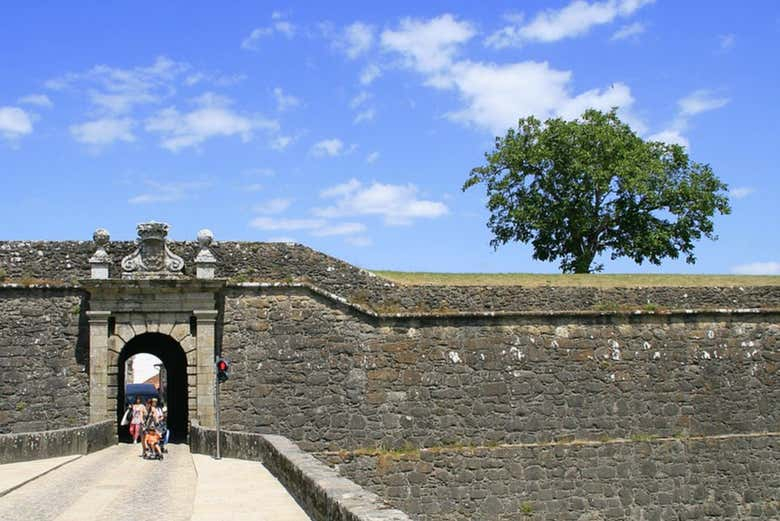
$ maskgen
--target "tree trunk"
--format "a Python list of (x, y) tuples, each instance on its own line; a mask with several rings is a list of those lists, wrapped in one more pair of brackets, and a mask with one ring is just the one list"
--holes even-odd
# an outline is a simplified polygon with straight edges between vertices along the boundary
[(574, 274), (584, 274), (591, 273), (590, 267), (596, 254), (590, 252), (586, 252), (580, 256), (575, 259), (574, 266)]

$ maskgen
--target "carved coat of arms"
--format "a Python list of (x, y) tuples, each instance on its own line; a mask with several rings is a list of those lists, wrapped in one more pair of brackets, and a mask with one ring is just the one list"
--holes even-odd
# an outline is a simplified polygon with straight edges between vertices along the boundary
[(135, 278), (176, 277), (181, 276), (184, 265), (184, 260), (169, 250), (167, 243), (167, 235), (169, 227), (166, 223), (153, 222), (142, 223), (137, 226), (138, 238), (138, 245), (135, 251), (122, 259), (121, 264), (123, 271), (123, 278)]

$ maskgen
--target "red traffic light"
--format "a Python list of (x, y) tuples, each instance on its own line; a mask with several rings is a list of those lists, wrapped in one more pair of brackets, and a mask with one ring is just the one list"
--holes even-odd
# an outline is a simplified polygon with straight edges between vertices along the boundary
[(216, 360), (216, 372), (217, 380), (221, 383), (225, 381), (229, 378), (229, 365), (228, 361), (221, 357)]

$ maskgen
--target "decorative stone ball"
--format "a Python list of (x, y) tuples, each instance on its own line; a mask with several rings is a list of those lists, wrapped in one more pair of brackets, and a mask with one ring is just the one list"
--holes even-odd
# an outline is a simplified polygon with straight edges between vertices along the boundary
[(208, 248), (212, 243), (214, 239), (213, 232), (208, 229), (201, 229), (197, 235), (197, 240), (199, 244), (202, 248)]
[(99, 228), (94, 231), (93, 238), (94, 242), (100, 247), (104, 247), (109, 244), (110, 238), (110, 234), (105, 228)]

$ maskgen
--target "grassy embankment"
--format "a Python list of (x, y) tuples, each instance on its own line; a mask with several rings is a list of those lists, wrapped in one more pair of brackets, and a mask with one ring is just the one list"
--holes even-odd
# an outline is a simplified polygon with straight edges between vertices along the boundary
[(371, 270), (376, 274), (399, 284), (410, 285), (500, 286), (514, 285), (535, 287), (546, 286), (611, 287), (643, 287), (654, 286), (699, 287), (780, 286), (780, 275), (710, 275), (660, 274), (588, 274), (584, 275), (564, 274), (487, 273), (438, 273)]

